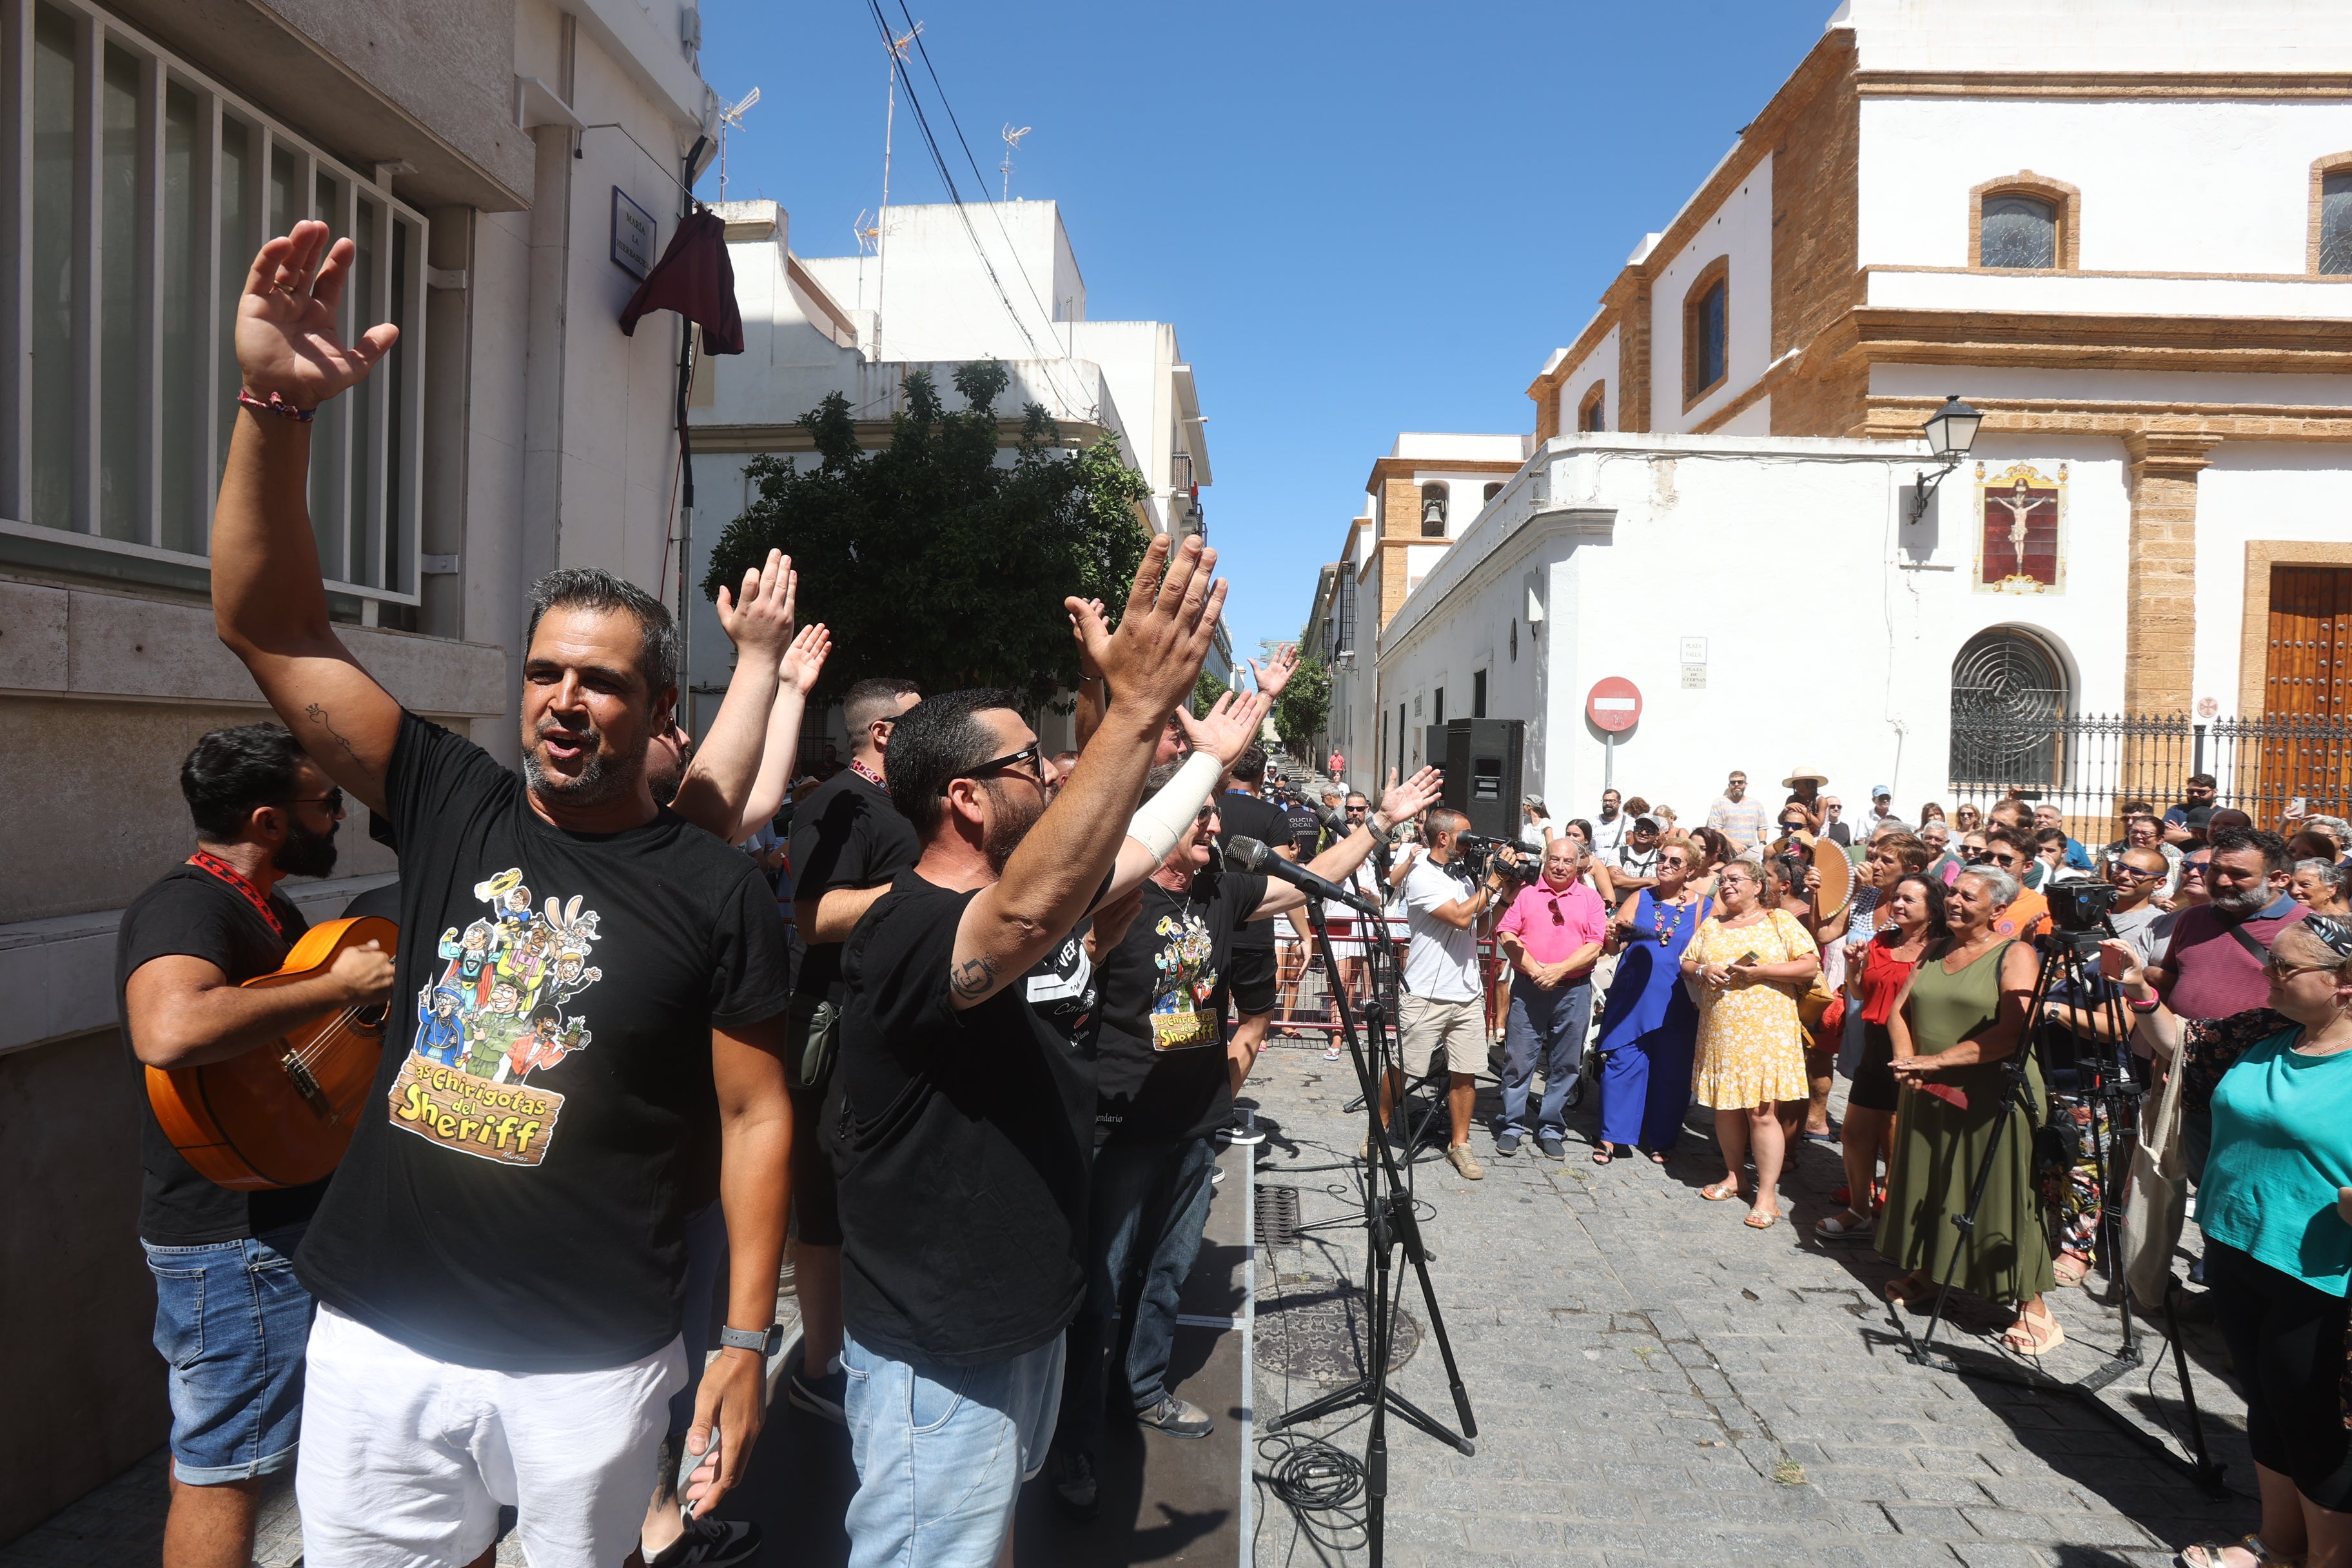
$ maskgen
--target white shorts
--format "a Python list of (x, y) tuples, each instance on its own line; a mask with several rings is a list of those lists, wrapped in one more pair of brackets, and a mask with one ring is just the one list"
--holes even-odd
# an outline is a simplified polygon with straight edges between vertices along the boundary
[(533, 1568), (612, 1568), (634, 1551), (655, 1482), (668, 1397), (686, 1382), (680, 1342), (625, 1365), (587, 1373), (509, 1374), (440, 1362), (407, 1348), (321, 1303), (309, 1342), (297, 1491), (307, 1568), (466, 1568), (495, 1542), (499, 1506), (518, 1508), (517, 1535)]

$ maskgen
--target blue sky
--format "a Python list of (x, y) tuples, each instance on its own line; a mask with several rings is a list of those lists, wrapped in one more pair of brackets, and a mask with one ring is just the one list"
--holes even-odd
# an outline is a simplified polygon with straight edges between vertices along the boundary
[[(1662, 227), (1820, 36), (1835, 0), (1628, 5), (1130, 5), (906, 0), (993, 194), (1003, 123), (1034, 127), (1016, 155), (1014, 195), (1057, 200), (1086, 278), (1091, 318), (1170, 321), (1200, 386), (1216, 483), (1203, 495), (1211, 542), (1233, 584), (1226, 614), (1238, 655), (1304, 624), (1319, 565), (1335, 557), (1371, 465), (1401, 430), (1520, 432), (1534, 426), (1525, 389), (1552, 349), (1570, 342), (1643, 233)], [(845, 254), (854, 218), (878, 201), (887, 58), (865, 1), (704, 0), (704, 76), (730, 101), (758, 85), (764, 95), (729, 145), (730, 195), (779, 199), (803, 254)], [(946, 199), (919, 142), (898, 138), (893, 201)]]

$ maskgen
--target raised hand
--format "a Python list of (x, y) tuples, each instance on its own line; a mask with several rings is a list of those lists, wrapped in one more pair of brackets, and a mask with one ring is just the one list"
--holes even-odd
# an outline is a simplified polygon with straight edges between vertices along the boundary
[(731, 594), (725, 585), (719, 589), (714, 607), (721, 626), (741, 657), (778, 663), (793, 638), (793, 618), (798, 578), (789, 557), (772, 548), (762, 567), (746, 570), (739, 593)]
[(1248, 661), (1257, 689), (1270, 699), (1278, 699), (1299, 664), (1299, 656), (1296, 644), (1285, 644), (1276, 648), (1265, 665), (1262, 667), (1255, 658)]
[(321, 221), (305, 220), (263, 245), (248, 272), (235, 326), (235, 349), (246, 390), (264, 399), (274, 394), (295, 407), (312, 408), (363, 379), (396, 342), (400, 330), (388, 322), (373, 326), (347, 344), (338, 325), (338, 309), (355, 256), (355, 247), (349, 237), (329, 244), (329, 226)]
[(1206, 715), (1195, 720), (1181, 703), (1174, 710), (1173, 719), (1182, 729), (1192, 750), (1214, 756), (1229, 769), (1257, 736), (1272, 701), (1262, 692), (1241, 695), (1229, 691), (1216, 700)]
[[(1073, 610), (1069, 616), (1073, 634), (1078, 648), (1080, 674), (1083, 679), (1100, 679), (1102, 672), (1094, 660), (1088, 646), (1086, 629), (1077, 610)], [(1105, 607), (1102, 601), (1096, 599), (1080, 601), (1081, 607), (1098, 622), (1103, 618)]]
[(801, 629), (782, 656), (779, 664), (779, 678), (782, 684), (794, 688), (804, 700), (813, 690), (831, 649), (829, 630), (824, 623), (818, 623)]
[(1391, 824), (1413, 818), (1442, 797), (1443, 771), (1433, 767), (1425, 767), (1400, 784), (1396, 768), (1390, 769), (1388, 786), (1380, 803), (1379, 815)]
[(1108, 629), (1098, 610), (1073, 596), (1064, 603), (1077, 623), (1081, 647), (1103, 674), (1110, 693), (1110, 704), (1154, 731), (1191, 692), (1212, 646), (1227, 589), (1225, 582), (1212, 579), (1216, 552), (1203, 548), (1196, 535), (1171, 551), (1167, 535), (1159, 535), (1149, 543), (1117, 632)]

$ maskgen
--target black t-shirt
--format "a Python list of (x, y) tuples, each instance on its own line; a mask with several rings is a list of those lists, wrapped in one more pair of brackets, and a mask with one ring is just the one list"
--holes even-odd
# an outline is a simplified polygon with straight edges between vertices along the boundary
[[(125, 910), (118, 932), (115, 981), (126, 1052), (131, 1041), (125, 991), (130, 975), (154, 958), (191, 955), (215, 965), (233, 985), (278, 970), (293, 945), (309, 928), (293, 903), (273, 889), (268, 900), (284, 930), (280, 936), (243, 893), (194, 865), (182, 864), (142, 892)], [(131, 1062), (140, 1077), (142, 1192), (140, 1236), (157, 1246), (189, 1246), (247, 1238), (306, 1221), (317, 1207), (327, 1184), (323, 1181), (299, 1187), (245, 1192), (220, 1187), (197, 1173), (164, 1135), (144, 1091), (142, 1072), (134, 1053)]]
[[(877, 888), (887, 885), (918, 863), (922, 849), (914, 827), (895, 808), (887, 793), (846, 768), (824, 784), (796, 806), (789, 855), (794, 901), (814, 900), (831, 890)], [(841, 944), (809, 942), (797, 981), (803, 994), (822, 995), (838, 978)]]
[(1260, 875), (1226, 872), (1195, 879), (1188, 893), (1172, 892), (1154, 880), (1145, 883), (1141, 907), (1122, 941), (1101, 965), (1102, 1015), (1097, 1041), (1097, 1138), (1098, 1142), (1173, 1142), (1206, 1135), (1231, 1120), (1232, 1089), (1220, 1020), (1223, 1010), (1227, 960), (1246, 916), (1265, 900), (1269, 879)]
[(358, 894), (346, 905), (340, 918), (379, 918), (399, 924), (401, 885), (396, 878), (393, 881)]
[[(1254, 837), (1276, 850), (1295, 844), (1290, 817), (1281, 806), (1238, 791), (1229, 791), (1214, 800), (1220, 819), (1219, 843), (1222, 851), (1236, 837)], [(1274, 921), (1260, 921), (1245, 926), (1234, 942), (1238, 950), (1272, 952), (1275, 945)]]
[(377, 1092), (297, 1258), (298, 1276), (321, 1300), (398, 1342), (440, 1360), (515, 1373), (583, 1371), (620, 1365), (657, 1350), (679, 1332), (688, 1208), (697, 1160), (717, 1121), (709, 1032), (772, 1018), (789, 1001), (783, 934), (772, 894), (751, 859), (666, 809), (644, 826), (603, 835), (563, 832), (532, 812), (522, 780), (460, 737), (404, 713), (385, 784), (401, 871), (402, 945)]
[(1293, 802), (1281, 806), (1289, 826), (1291, 843), (1302, 858), (1312, 858), (1321, 839), (1321, 825), (1312, 809), (1302, 803)]
[(1096, 980), (1081, 938), (1074, 932), (1023, 979), (969, 1010), (955, 1010), (949, 984), (957, 925), (973, 893), (942, 889), (911, 871), (898, 878), (843, 944), (843, 977), (848, 989), (834, 1078), (833, 1127), (843, 1233), (842, 1298), (845, 1323), (860, 1342), (892, 1357), (925, 1364), (977, 1365), (1017, 1356), (1053, 1340), (1075, 1316), (1085, 1290), (1086, 1212), (1096, 1094), (1092, 1058)]

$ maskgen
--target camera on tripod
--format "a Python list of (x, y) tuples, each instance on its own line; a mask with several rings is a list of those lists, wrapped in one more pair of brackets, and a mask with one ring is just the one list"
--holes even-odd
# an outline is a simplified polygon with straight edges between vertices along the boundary
[(2052, 917), (2051, 938), (2063, 939), (2062, 945), (2082, 949), (2095, 948), (2099, 941), (2113, 933), (2107, 920), (2120, 890), (2112, 883), (2082, 879), (2045, 882), (2042, 891)]
[(1473, 880), (1484, 879), (1492, 870), (1522, 886), (1537, 880), (1542, 874), (1541, 858), (1528, 855), (1523, 846), (1511, 841), (1490, 838), (1465, 832), (1454, 837), (1456, 861)]

